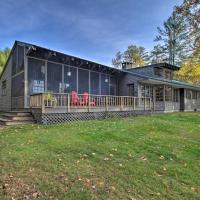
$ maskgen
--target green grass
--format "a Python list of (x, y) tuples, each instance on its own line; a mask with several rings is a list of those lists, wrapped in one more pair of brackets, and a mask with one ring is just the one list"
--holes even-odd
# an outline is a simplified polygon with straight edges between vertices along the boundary
[(0, 129), (0, 199), (68, 199), (82, 200), (93, 199), (108, 199), (112, 200), (125, 199), (149, 200), (154, 199), (179, 200), (200, 199), (200, 113), (175, 113), (173, 114), (161, 114), (150, 117), (143, 117), (120, 119), (115, 119), (92, 121), (83, 121), (50, 126), (30, 125)]

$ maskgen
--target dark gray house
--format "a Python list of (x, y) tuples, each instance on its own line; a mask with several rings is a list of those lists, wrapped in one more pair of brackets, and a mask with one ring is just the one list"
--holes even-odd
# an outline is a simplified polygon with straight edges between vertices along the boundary
[(0, 111), (25, 111), (32, 112), (35, 118), (38, 122), (49, 123), (61, 122), (67, 120), (87, 118), (94, 118), (117, 115), (125, 116), (134, 114), (148, 113), (153, 111), (162, 112), (185, 111), (195, 111), (200, 110), (200, 87), (190, 84), (173, 80), (173, 74), (179, 67), (164, 63), (157, 64), (136, 68), (128, 68), (127, 63), (123, 64), (122, 69), (117, 69), (86, 60), (58, 52), (35, 45), (22, 42), (16, 41), (1, 75), (0, 80), (1, 85), (0, 90)]

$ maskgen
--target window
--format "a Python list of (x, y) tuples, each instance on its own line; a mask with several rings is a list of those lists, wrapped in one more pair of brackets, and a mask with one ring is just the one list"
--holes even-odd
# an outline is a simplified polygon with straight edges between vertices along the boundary
[(154, 67), (154, 75), (159, 76), (157, 77), (162, 77), (163, 75), (163, 69), (159, 67)]
[(2, 82), (2, 95), (6, 95), (6, 80), (5, 80), (3, 81)]
[(165, 86), (165, 101), (172, 101), (172, 87), (168, 86)]
[(200, 92), (198, 92), (198, 99), (200, 99)]
[(192, 99), (195, 99), (196, 101), (197, 97), (197, 91), (192, 91)]
[(156, 97), (156, 101), (163, 101), (164, 97), (164, 90), (163, 86), (160, 86), (155, 88)]
[(165, 70), (165, 79), (170, 79), (170, 81), (173, 77), (173, 74), (171, 70)]
[(141, 84), (141, 97), (148, 97), (152, 98), (153, 96), (153, 90), (151, 86), (149, 85)]
[(175, 102), (179, 102), (179, 89), (174, 89), (173, 94), (173, 101)]
[(192, 91), (190, 90), (186, 90), (186, 98), (188, 99), (192, 99)]

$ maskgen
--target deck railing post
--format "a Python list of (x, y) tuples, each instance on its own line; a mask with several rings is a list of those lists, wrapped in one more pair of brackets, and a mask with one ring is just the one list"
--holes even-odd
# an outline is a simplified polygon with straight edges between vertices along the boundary
[(108, 111), (108, 96), (106, 96), (106, 105), (105, 103), (106, 107), (106, 111)]
[(90, 112), (90, 94), (88, 97), (88, 112)]
[(70, 94), (67, 94), (67, 111), (70, 112)]
[(144, 110), (146, 110), (146, 98), (144, 96)]
[(45, 102), (45, 94), (43, 92), (41, 95), (41, 103), (42, 113), (44, 113), (45, 109), (44, 100)]
[(135, 110), (135, 105), (136, 101), (135, 103), (135, 97), (133, 97), (133, 110)]
[(124, 105), (123, 99), (124, 101), (123, 97), (121, 97), (120, 108), (121, 112), (123, 109), (123, 103)]

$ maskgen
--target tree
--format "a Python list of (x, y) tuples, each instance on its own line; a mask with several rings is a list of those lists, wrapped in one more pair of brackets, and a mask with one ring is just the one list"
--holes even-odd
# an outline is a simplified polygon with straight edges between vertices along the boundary
[(179, 80), (189, 82), (196, 84), (200, 84), (200, 1), (198, 0), (184, 0), (182, 4), (182, 5), (175, 7), (175, 12), (182, 17), (189, 31), (190, 43), (191, 48), (192, 46), (192, 54), (187, 59), (181, 66), (181, 68), (176, 74), (176, 78)]
[(116, 68), (121, 68), (123, 60), (123, 55), (120, 51), (116, 53), (115, 58), (112, 59), (112, 65)]
[(200, 24), (200, 1), (198, 0), (184, 0), (182, 4), (183, 5), (177, 6), (175, 8), (175, 12), (179, 14), (187, 21), (189, 26), (190, 26), (191, 32), (199, 32)]
[(181, 69), (177, 72), (176, 73), (176, 79), (180, 80), (181, 81), (189, 82), (195, 84), (200, 84), (200, 62), (197, 62), (192, 59), (190, 59), (188, 60), (181, 65)]
[(156, 45), (150, 53), (151, 64), (161, 63), (162, 62), (166, 62), (167, 60), (166, 50), (163, 46), (159, 45)]
[(6, 62), (10, 53), (10, 49), (8, 48), (4, 48), (6, 49), (0, 49), (0, 73), (1, 73)]
[(162, 45), (164, 50), (166, 50), (168, 58), (168, 62), (171, 64), (177, 64), (181, 63), (181, 61), (187, 57), (189, 49), (188, 42), (189, 39), (186, 25), (183, 21), (182, 17), (173, 12), (172, 16), (171, 16), (165, 21), (163, 25), (163, 29), (159, 27), (157, 28), (158, 30), (158, 35), (155, 40), (157, 42), (161, 41), (165, 44)]
[(132, 63), (132, 67), (137, 67), (142, 66), (148, 63), (149, 59), (147, 52), (146, 52), (144, 47), (139, 46), (139, 47), (135, 45), (129, 45), (127, 49), (124, 53), (124, 61), (131, 63)]
[(189, 35), (191, 40), (191, 44), (193, 49), (193, 51), (200, 52), (200, 1), (198, 0), (184, 0), (182, 4), (183, 5), (177, 6), (175, 8), (175, 12), (183, 18), (185, 24), (186, 24), (190, 34)]

